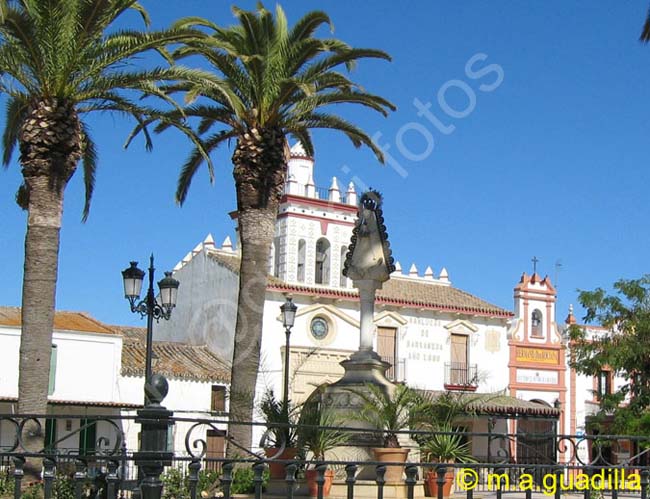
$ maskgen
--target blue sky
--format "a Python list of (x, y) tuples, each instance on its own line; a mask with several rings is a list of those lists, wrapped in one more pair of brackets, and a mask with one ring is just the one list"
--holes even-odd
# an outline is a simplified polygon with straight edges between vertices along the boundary
[[(336, 36), (353, 45), (385, 49), (394, 62), (362, 61), (352, 76), (369, 90), (389, 98), (400, 108), (387, 119), (363, 109), (341, 111), (389, 147), (395, 164), (380, 166), (368, 150), (356, 150), (343, 138), (328, 132), (315, 134), (317, 184), (325, 186), (334, 174), (345, 184), (355, 177), (385, 194), (385, 217), (394, 254), (405, 269), (415, 262), (421, 273), (430, 264), (436, 273), (446, 266), (455, 285), (503, 307), (512, 309), (512, 290), (524, 270), (530, 272), (534, 254), (540, 259), (538, 270), (558, 279), (558, 319), (564, 319), (569, 303), (576, 303), (576, 288), (609, 287), (618, 277), (637, 278), (646, 272), (650, 244), (647, 153), (650, 142), (650, 47), (637, 42), (648, 4), (644, 0), (622, 2), (451, 2), (319, 2), (289, 1), (282, 2), (291, 22), (308, 10), (320, 8), (331, 14)], [(131, 124), (121, 118), (100, 114), (89, 121), (99, 147), (100, 163), (91, 215), (86, 225), (80, 223), (83, 196), (81, 176), (77, 174), (67, 189), (61, 243), (57, 308), (84, 311), (108, 323), (138, 323), (122, 296), (120, 272), (132, 258), (144, 263), (153, 250), (161, 276), (211, 231), (218, 243), (235, 233), (228, 212), (236, 208), (228, 149), (215, 156), (217, 180), (210, 186), (205, 170), (198, 173), (184, 207), (175, 206), (173, 196), (178, 169), (189, 149), (182, 137), (171, 132), (155, 138), (154, 152), (146, 153), (139, 141), (125, 151), (121, 147)], [(26, 215), (12, 201), (21, 178), (16, 159), (7, 171), (0, 172), (1, 245), (0, 266), (3, 270), (0, 305), (20, 305)], [(226, 25), (233, 22), (229, 3), (200, 0), (156, 2), (144, 0), (156, 26), (164, 26), (179, 16), (200, 15)], [(436, 126), (413, 105), (417, 98), (441, 122)], [(255, 2), (239, 2), (241, 7), (253, 7)], [(124, 20), (133, 27), (136, 18)]]

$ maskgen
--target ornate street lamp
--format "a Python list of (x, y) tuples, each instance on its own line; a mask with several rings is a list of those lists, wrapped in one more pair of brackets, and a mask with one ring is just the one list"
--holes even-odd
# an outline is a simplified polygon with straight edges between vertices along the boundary
[(293, 302), (288, 296), (284, 304), (280, 306), (282, 317), (283, 325), (285, 329), (286, 341), (285, 347), (284, 370), (284, 384), (283, 399), (284, 409), (288, 415), (289, 387), (289, 354), (291, 329), (294, 324), (297, 307)]
[(150, 257), (149, 276), (149, 284), (145, 298), (138, 303), (144, 278), (145, 272), (138, 268), (135, 261), (130, 262), (130, 267), (122, 271), (125, 298), (129, 301), (131, 311), (147, 318), (146, 351), (145, 380), (145, 391), (151, 380), (153, 353), (152, 349), (153, 337), (153, 320), (158, 321), (162, 318), (166, 320), (170, 319), (172, 311), (176, 304), (177, 293), (179, 285), (179, 281), (173, 278), (171, 272), (165, 272), (165, 277), (158, 282), (160, 293), (160, 303), (156, 298), (154, 291), (154, 258), (152, 253)]

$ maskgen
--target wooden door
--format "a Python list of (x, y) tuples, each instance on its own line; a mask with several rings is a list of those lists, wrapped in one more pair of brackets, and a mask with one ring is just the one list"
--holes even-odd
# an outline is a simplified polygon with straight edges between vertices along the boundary
[[(206, 441), (207, 445), (206, 454), (206, 459), (221, 459), (225, 458), (225, 432), (219, 430), (207, 429)], [(221, 462), (210, 461), (206, 461), (205, 469), (212, 471), (221, 471)]]
[(468, 361), (467, 357), (468, 349), (467, 335), (451, 334), (451, 355), (450, 380), (452, 385), (466, 385), (469, 383), (468, 376)]
[(396, 328), (378, 327), (377, 330), (377, 352), (383, 360), (391, 364), (391, 368), (385, 373), (389, 380), (395, 380), (396, 372), (395, 367), (397, 363), (396, 354)]

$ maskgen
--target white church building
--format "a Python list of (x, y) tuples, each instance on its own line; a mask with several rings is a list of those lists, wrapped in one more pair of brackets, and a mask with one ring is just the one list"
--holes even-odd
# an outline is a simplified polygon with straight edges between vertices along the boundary
[[(481, 417), (467, 422), (467, 430), (477, 432), (489, 431), (572, 433), (584, 431), (585, 417), (596, 410), (593, 379), (577, 375), (568, 365), (568, 345), (564, 332), (567, 325), (555, 323), (556, 292), (549, 278), (524, 274), (514, 288), (514, 311), (505, 310), (454, 286), (445, 267), (436, 272), (429, 266), (422, 274), (413, 264), (405, 271), (398, 262), (390, 279), (376, 295), (374, 347), (377, 353), (392, 365), (387, 377), (415, 388), (434, 391), (453, 390), (490, 396), (476, 398)], [(357, 214), (357, 193), (353, 184), (341, 186), (335, 177), (327, 189), (317, 188), (314, 179), (314, 161), (297, 145), (293, 147), (284, 196), (281, 201), (272, 251), (269, 256), (269, 269), (257, 394), (269, 388), (281, 395), (284, 357), (290, 355), (290, 400), (300, 404), (318, 385), (335, 381), (344, 373), (339, 363), (359, 348), (359, 295), (341, 271)], [(225, 358), (231, 359), (237, 305), (239, 254), (228, 236), (218, 248), (210, 234), (180, 261), (174, 269), (174, 277), (180, 281), (178, 306), (169, 322), (161, 323), (156, 332), (158, 340), (205, 344)], [(298, 307), (289, 353), (285, 352), (285, 337), (279, 307), (290, 297)], [(474, 446), (474, 455), (484, 456), (492, 451)]]

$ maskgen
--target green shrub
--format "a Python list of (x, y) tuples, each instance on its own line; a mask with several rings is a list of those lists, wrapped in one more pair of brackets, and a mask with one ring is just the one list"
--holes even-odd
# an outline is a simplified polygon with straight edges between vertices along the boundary
[[(233, 473), (233, 479), (230, 490), (231, 494), (247, 494), (254, 493), (255, 489), (254, 478), (254, 472), (252, 467), (237, 467)], [(265, 469), (262, 476), (263, 480), (262, 487), (264, 489), (269, 479), (269, 473), (268, 469)]]
[(201, 470), (199, 473), (199, 480), (197, 486), (197, 496), (201, 496), (201, 492), (207, 492), (211, 491), (216, 488), (215, 484), (219, 482), (219, 473), (215, 471)]
[(33, 483), (29, 484), (23, 489), (22, 494), (22, 499), (42, 499), (44, 495), (43, 492), (43, 487), (42, 483), (38, 482)]
[(9, 470), (7, 470), (0, 473), (0, 495), (5, 496), (3, 495), (12, 496), (14, 492), (14, 487), (15, 481), (12, 475)]
[(163, 483), (163, 492), (162, 499), (189, 499), (189, 487), (187, 478), (181, 469), (177, 468), (170, 468), (161, 475), (161, 480)]
[[(178, 468), (170, 468), (161, 475), (161, 479), (164, 485), (162, 499), (190, 499), (189, 480), (189, 474)], [(197, 496), (201, 496), (202, 492), (211, 490), (215, 488), (214, 484), (219, 480), (219, 473), (207, 470), (200, 470), (198, 475), (197, 492)]]
[(73, 479), (67, 476), (57, 475), (54, 482), (53, 487), (53, 494), (56, 499), (75, 499), (75, 488)]

